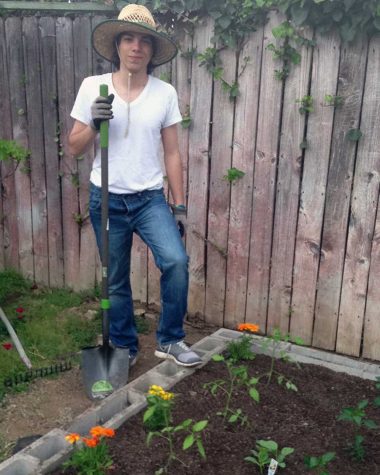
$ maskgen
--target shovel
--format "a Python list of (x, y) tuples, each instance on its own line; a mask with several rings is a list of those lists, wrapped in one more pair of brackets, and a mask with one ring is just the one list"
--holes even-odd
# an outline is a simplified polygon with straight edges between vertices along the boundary
[[(101, 227), (102, 231), (101, 240), (102, 288), (101, 300), (102, 318), (102, 345), (83, 348), (81, 354), (81, 360), (82, 376), (86, 392), (90, 399), (103, 399), (127, 383), (129, 368), (129, 349), (110, 346), (109, 337), (109, 319), (108, 310), (110, 306), (108, 290), (109, 233), (108, 210), (108, 143), (109, 121), (102, 121), (100, 128), (101, 168), (101, 190), (102, 195), (101, 210)], [(100, 86), (100, 95), (104, 97), (108, 97), (108, 86), (104, 84)]]

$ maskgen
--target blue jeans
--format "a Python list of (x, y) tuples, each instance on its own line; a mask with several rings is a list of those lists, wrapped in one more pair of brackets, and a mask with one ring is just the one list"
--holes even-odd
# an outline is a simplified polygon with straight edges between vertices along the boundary
[[(156, 335), (158, 343), (162, 345), (178, 342), (184, 338), (183, 320), (187, 310), (188, 282), (188, 257), (171, 211), (165, 199), (162, 189), (128, 194), (109, 193), (109, 255), (108, 278), (110, 307), (109, 311), (110, 329), (110, 339), (115, 346), (129, 347), (131, 353), (138, 353), (138, 339), (133, 310), (133, 302), (130, 281), (130, 264), (133, 233), (138, 234), (151, 250), (157, 266), (161, 272), (160, 286), (161, 292), (161, 313)], [(89, 207), (91, 222), (95, 232), (98, 247), (101, 254), (101, 189), (90, 183), (90, 198)]]

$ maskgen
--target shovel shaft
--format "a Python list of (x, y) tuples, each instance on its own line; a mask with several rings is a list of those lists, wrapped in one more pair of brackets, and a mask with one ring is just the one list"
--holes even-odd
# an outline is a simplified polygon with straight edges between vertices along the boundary
[[(101, 166), (101, 188), (102, 192), (101, 211), (101, 236), (102, 248), (101, 252), (102, 272), (102, 280), (101, 305), (103, 317), (102, 322), (103, 346), (109, 346), (109, 319), (108, 315), (109, 301), (108, 278), (109, 252), (109, 211), (108, 176), (108, 150), (109, 128), (109, 121), (102, 121), (100, 127)], [(100, 86), (100, 95), (104, 97), (108, 97), (108, 86), (104, 84)]]

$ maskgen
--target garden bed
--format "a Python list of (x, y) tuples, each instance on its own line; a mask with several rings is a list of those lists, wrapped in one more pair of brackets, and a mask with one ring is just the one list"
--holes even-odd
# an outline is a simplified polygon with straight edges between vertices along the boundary
[[(331, 475), (359, 475), (380, 473), (380, 430), (362, 427), (359, 432), (364, 437), (365, 459), (361, 462), (354, 460), (347, 451), (347, 446), (354, 441), (355, 429), (353, 422), (340, 421), (336, 418), (344, 408), (357, 406), (360, 401), (369, 400), (368, 406), (364, 410), (366, 419), (370, 419), (380, 425), (380, 410), (372, 403), (379, 394), (374, 381), (365, 380), (314, 365), (303, 364), (299, 367), (292, 363), (276, 360), (275, 369), (287, 378), (279, 385), (274, 375), (269, 385), (263, 377), (256, 387), (261, 398), (258, 403), (251, 398), (246, 387), (239, 387), (233, 394), (230, 407), (235, 410), (240, 408), (248, 423), (241, 425), (239, 421), (231, 424), (215, 413), (224, 411), (226, 398), (219, 389), (214, 396), (204, 385), (218, 379), (227, 379), (227, 370), (224, 362), (211, 362), (180, 382), (173, 389), (175, 400), (173, 414), (174, 426), (190, 417), (193, 421), (208, 420), (208, 424), (201, 434), (207, 459), (202, 460), (195, 445), (186, 451), (181, 450), (185, 434), (179, 431), (176, 453), (183, 463), (176, 461), (171, 463), (168, 473), (173, 475), (192, 474), (214, 474), (223, 475), (260, 473), (258, 467), (244, 460), (255, 446), (257, 440), (273, 440), (281, 447), (294, 447), (294, 452), (285, 459), (286, 467), (278, 471), (294, 475), (319, 472), (309, 472), (304, 465), (304, 456), (320, 456), (328, 452), (335, 452), (335, 458), (326, 468)], [(142, 423), (143, 414), (140, 413), (129, 420), (116, 431), (116, 437), (107, 441), (114, 464), (106, 474), (153, 475), (159, 468), (164, 466), (168, 455), (168, 448), (164, 440), (154, 437), (148, 449), (146, 444), (147, 432)], [(268, 372), (271, 362), (269, 356), (257, 355), (254, 360), (239, 363), (247, 366), (250, 378)], [(285, 380), (291, 380), (298, 390), (286, 389)], [(55, 471), (56, 475), (64, 473), (75, 473), (70, 471)]]

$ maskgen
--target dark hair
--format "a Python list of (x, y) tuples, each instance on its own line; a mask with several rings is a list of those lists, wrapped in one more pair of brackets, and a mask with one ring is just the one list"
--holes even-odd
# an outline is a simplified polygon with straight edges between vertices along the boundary
[[(113, 66), (118, 70), (120, 69), (120, 60), (116, 46), (119, 46), (121, 41), (122, 36), (128, 32), (122, 32), (117, 35), (114, 41), (114, 48), (112, 57), (111, 61)], [(147, 66), (147, 74), (151, 74), (155, 68), (156, 66), (152, 64), (151, 60)], [(151, 35), (152, 45), (152, 49), (153, 53), (152, 56), (154, 56), (156, 48), (156, 44), (154, 39)]]

